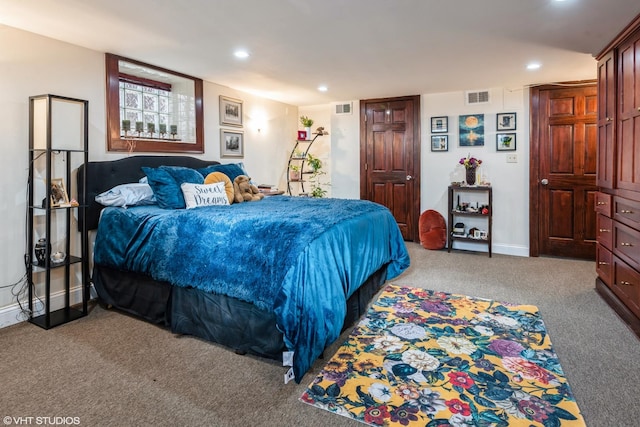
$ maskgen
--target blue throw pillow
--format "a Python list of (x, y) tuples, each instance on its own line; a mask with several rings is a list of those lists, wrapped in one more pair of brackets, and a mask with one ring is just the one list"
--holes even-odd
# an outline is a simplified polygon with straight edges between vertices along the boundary
[(220, 172), (224, 174), (233, 182), (237, 176), (242, 175), (247, 175), (246, 171), (241, 167), (241, 163), (235, 163), (231, 164), (220, 164), (208, 166), (204, 168), (197, 170), (205, 177), (213, 172)]
[(198, 171), (189, 168), (176, 166), (161, 166), (158, 168), (142, 167), (142, 171), (146, 174), (149, 184), (153, 190), (155, 196), (160, 207), (166, 209), (184, 209), (186, 206), (181, 187), (182, 183), (204, 184), (204, 177)]

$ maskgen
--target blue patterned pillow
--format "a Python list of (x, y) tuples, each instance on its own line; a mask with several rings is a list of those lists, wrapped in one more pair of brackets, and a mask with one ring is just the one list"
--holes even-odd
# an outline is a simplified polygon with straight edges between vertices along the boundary
[(243, 168), (242, 163), (234, 163), (230, 164), (220, 164), (208, 166), (204, 168), (197, 170), (205, 177), (213, 172), (220, 172), (224, 174), (229, 177), (230, 181), (233, 182), (237, 176), (241, 175), (245, 175), (249, 176)]
[(176, 166), (160, 166), (159, 168), (141, 167), (142, 171), (146, 174), (149, 184), (153, 190), (155, 196), (160, 207), (166, 209), (184, 209), (186, 206), (181, 187), (182, 183), (204, 184), (204, 177), (198, 171), (189, 168)]

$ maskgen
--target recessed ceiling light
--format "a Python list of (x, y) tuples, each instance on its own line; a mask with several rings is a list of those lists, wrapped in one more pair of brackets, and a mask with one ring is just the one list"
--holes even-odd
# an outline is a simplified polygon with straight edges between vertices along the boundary
[(321, 85), (317, 87), (318, 91), (322, 92), (326, 92), (328, 91), (328, 87), (324, 85)]
[(541, 66), (541, 64), (537, 63), (531, 63), (526, 66), (526, 68), (529, 70), (535, 70), (540, 68)]
[(245, 50), (238, 50), (234, 52), (234, 56), (238, 58), (244, 59), (249, 57), (249, 53)]

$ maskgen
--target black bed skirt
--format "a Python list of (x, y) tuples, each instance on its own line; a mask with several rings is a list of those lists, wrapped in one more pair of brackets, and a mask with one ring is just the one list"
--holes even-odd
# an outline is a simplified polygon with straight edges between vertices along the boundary
[[(93, 272), (93, 282), (101, 302), (142, 318), (153, 323), (169, 327), (173, 333), (191, 335), (224, 345), (238, 352), (249, 353), (280, 361), (285, 350), (282, 333), (276, 328), (275, 314), (256, 308), (253, 304), (227, 296), (203, 292), (194, 288), (175, 287), (166, 282), (158, 282), (144, 275), (117, 270), (95, 264)], [(344, 324), (343, 330), (355, 323), (365, 312), (370, 301), (386, 280), (386, 265), (371, 276), (347, 301), (347, 313)]]

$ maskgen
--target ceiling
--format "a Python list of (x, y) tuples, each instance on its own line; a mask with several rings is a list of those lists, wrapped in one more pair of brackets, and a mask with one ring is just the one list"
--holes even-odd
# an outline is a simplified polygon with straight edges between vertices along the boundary
[[(506, 87), (520, 88), (524, 85), (596, 78), (594, 58), (640, 11), (638, 0), (430, 0), (0, 0), (0, 23), (102, 52), (108, 52), (167, 68), (225, 86), (295, 105), (302, 106), (360, 99)], [(232, 54), (239, 48), (245, 48), (251, 55), (242, 61)], [(525, 68), (531, 61), (539, 62), (542, 68), (532, 71)], [(329, 91), (322, 93), (317, 90), (318, 85), (326, 85)]]

